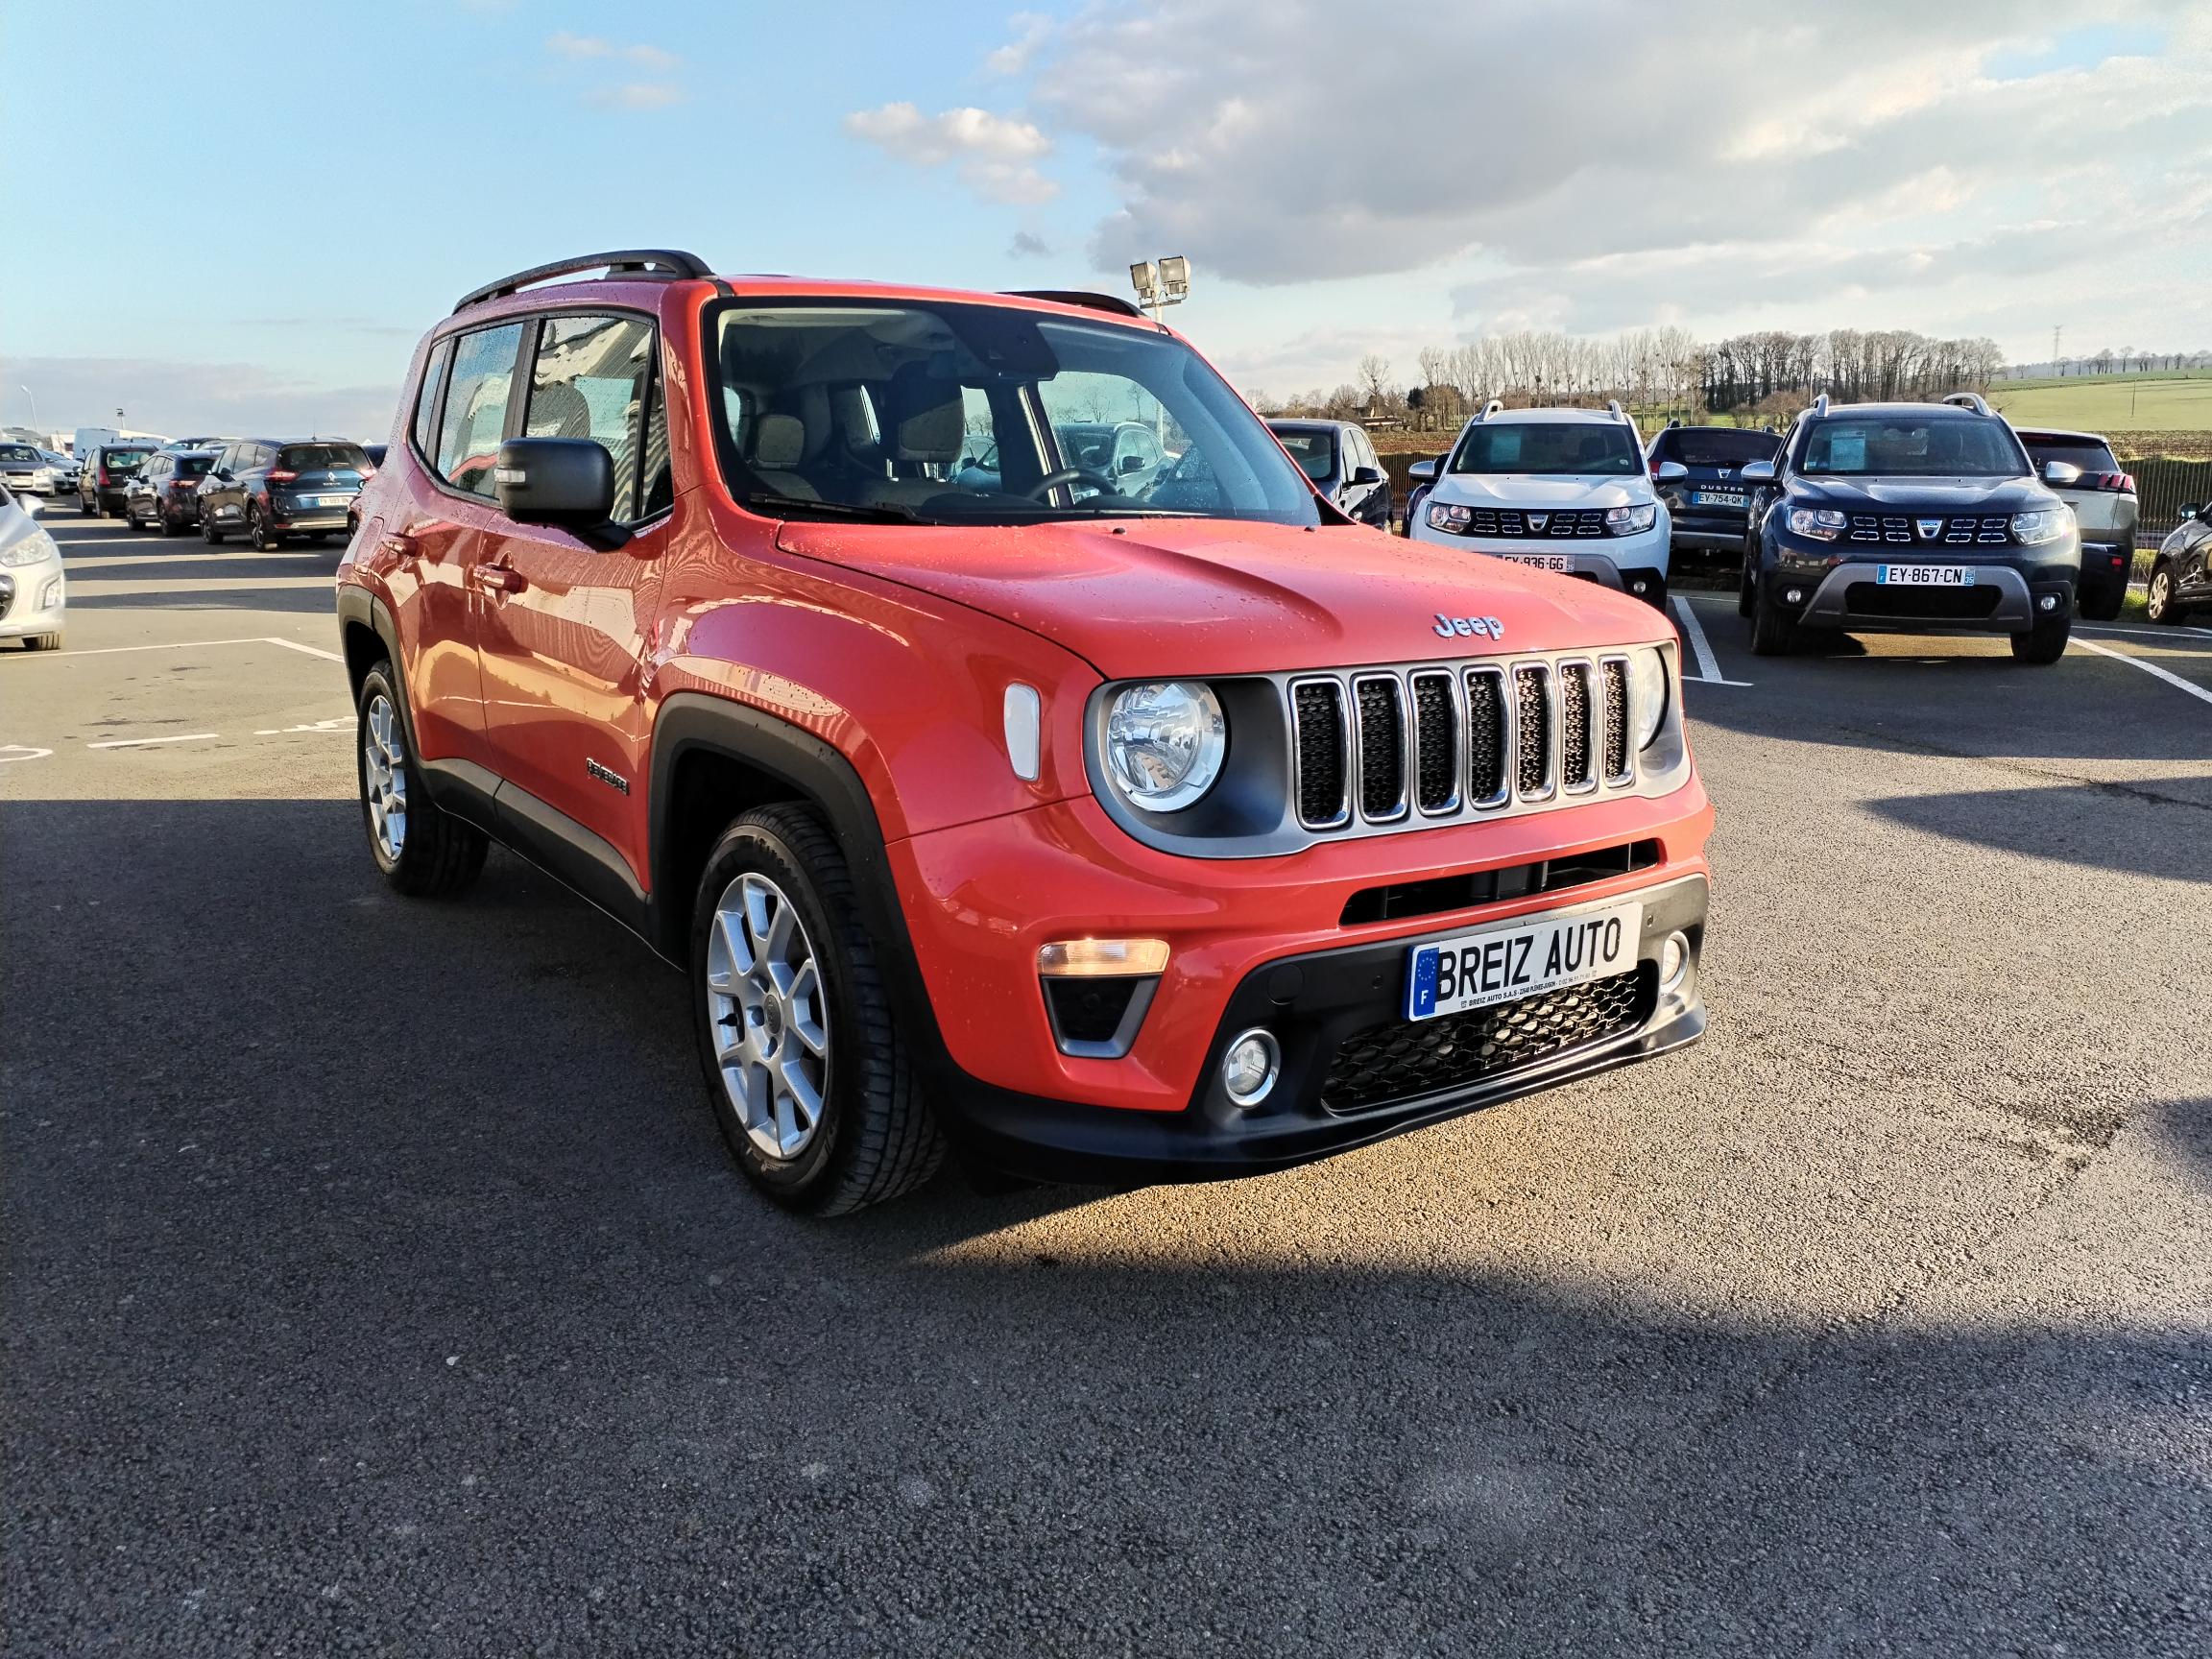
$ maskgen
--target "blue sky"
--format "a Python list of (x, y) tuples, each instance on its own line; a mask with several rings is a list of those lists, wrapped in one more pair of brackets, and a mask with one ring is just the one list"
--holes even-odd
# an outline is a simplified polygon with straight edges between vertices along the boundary
[(1413, 380), (1417, 351), (1501, 328), (1896, 326), (1994, 337), (2014, 355), (2039, 355), (2059, 320), (2073, 348), (2212, 346), (2212, 27), (2201, 5), (1962, 0), (1939, 9), (1887, 0), (1796, 15), (1746, 0), (1418, 1), (1351, 13), (1338, 0), (1134, 0), (918, 7), (826, 0), (802, 8), (659, 0), (610, 8), (552, 0), (425, 0), (286, 6), (267, 23), (219, 23), (141, 0), (106, 0), (96, 52), (80, 30), (61, 53), (27, 37), (33, 8), (6, 9), (0, 55), (17, 67), (0, 115), (11, 225), (0, 253), (0, 421), (28, 419), (27, 379), (49, 428), (103, 420), (118, 400), (155, 429), (257, 424), (379, 427), (411, 344), (469, 286), (536, 261), (594, 247), (688, 246), (720, 267), (998, 286), (1123, 286), (1129, 258), (1188, 252), (1199, 281), (1177, 322), (1246, 388), (1285, 394), (1346, 379), (1368, 349)]

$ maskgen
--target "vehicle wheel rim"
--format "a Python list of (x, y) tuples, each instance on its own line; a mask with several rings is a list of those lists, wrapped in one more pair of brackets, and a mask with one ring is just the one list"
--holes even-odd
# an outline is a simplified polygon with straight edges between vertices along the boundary
[(407, 825), (407, 777), (403, 736), (395, 707), (389, 698), (379, 692), (371, 700), (364, 724), (363, 742), (364, 784), (372, 830), (380, 852), (387, 860), (397, 862), (404, 848)]
[(2152, 578), (2147, 599), (2147, 610), (2155, 616), (2163, 613), (2166, 608), (2168, 597), (2169, 579), (2163, 571)]
[(707, 950), (707, 993), (721, 1083), (752, 1143), (768, 1157), (787, 1161), (803, 1153), (818, 1133), (824, 1110), (829, 1062), (828, 1014), (822, 980), (806, 929), (789, 897), (768, 877), (747, 872), (728, 884), (716, 905)]

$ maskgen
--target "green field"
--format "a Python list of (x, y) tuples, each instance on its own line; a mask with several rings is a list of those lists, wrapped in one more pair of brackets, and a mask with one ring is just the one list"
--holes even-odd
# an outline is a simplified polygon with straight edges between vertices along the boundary
[(2162, 375), (2090, 377), (1997, 383), (1988, 394), (1991, 403), (2015, 423), (2098, 431), (2212, 430), (2212, 376), (2200, 374), (2193, 377)]

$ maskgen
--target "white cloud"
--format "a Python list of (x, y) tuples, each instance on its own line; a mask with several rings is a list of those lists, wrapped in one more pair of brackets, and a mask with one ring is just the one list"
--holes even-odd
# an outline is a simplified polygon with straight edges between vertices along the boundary
[(594, 90), (587, 95), (589, 102), (601, 108), (639, 110), (661, 108), (682, 102), (685, 94), (678, 87), (664, 83), (632, 82)]
[(589, 86), (582, 95), (585, 102), (596, 108), (625, 110), (658, 110), (685, 101), (685, 93), (668, 78), (681, 68), (684, 60), (675, 54), (648, 44), (619, 44), (605, 38), (560, 31), (548, 37), (544, 45), (551, 55), (578, 64), (600, 64), (618, 72), (627, 68), (663, 79), (631, 79)]
[(926, 118), (913, 103), (900, 102), (848, 114), (842, 123), (848, 134), (874, 145), (895, 158), (926, 169), (953, 163), (964, 184), (989, 201), (1021, 205), (1050, 201), (1059, 187), (1040, 171), (1035, 163), (1051, 151), (1051, 142), (1035, 123), (972, 107), (953, 108)]
[[(1695, 29), (1639, 0), (1410, 0), (1391, 13), (1392, 50), (1313, 50), (1343, 19), (1325, 0), (1120, 0), (1064, 24), (1039, 48), (1030, 114), (1046, 134), (1093, 139), (1115, 188), (1090, 247), (1101, 271), (1161, 249), (1189, 252), (1208, 274), (1271, 288), (1369, 276), (1452, 294), (1470, 324), (1505, 319), (1599, 328), (1677, 319), (1701, 329), (1751, 309), (1791, 305), (1797, 326), (1900, 325), (1944, 334), (1990, 325), (2072, 292), (2094, 304), (2097, 285), (2153, 296), (2181, 290), (2190, 225), (2201, 258), (2212, 182), (2212, 11), (2185, 0), (1868, 0), (1840, 8), (1776, 8), (1767, 0), (1702, 0)], [(2082, 30), (2117, 24), (2165, 41), (2157, 55), (2094, 59)], [(2182, 315), (2113, 322), (2140, 339), (2208, 319), (2202, 300)], [(1991, 61), (2055, 50), (2054, 68), (1999, 80)]]
[(1051, 36), (1054, 24), (1050, 17), (1041, 13), (1023, 12), (1013, 14), (1008, 21), (1014, 33), (1012, 40), (987, 55), (984, 67), (987, 73), (998, 76), (1014, 76), (1025, 71), (1040, 49)]
[(1052, 247), (1042, 237), (1026, 229), (1018, 229), (1011, 239), (1007, 251), (1009, 256), (1018, 258), (1049, 256), (1053, 252)]
[(552, 35), (546, 42), (547, 49), (555, 55), (574, 60), (615, 60), (656, 72), (669, 72), (680, 66), (682, 60), (675, 54), (648, 44), (618, 45), (602, 37), (581, 36), (564, 31)]

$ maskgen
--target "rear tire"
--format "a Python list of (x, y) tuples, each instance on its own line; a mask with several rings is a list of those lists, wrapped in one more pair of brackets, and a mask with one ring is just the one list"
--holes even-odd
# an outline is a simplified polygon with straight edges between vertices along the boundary
[(2148, 586), (2146, 614), (2152, 622), (2164, 625), (2177, 625), (2184, 620), (2188, 611), (2177, 602), (2173, 570), (2170, 565), (2162, 563), (2153, 569)]
[(379, 660), (364, 677), (357, 703), (357, 769), (365, 828), (375, 865), (395, 891), (413, 897), (446, 897), (463, 891), (478, 878), (487, 855), (488, 840), (480, 830), (441, 810), (429, 799), (414, 764), (412, 735), (390, 661)]
[(1756, 591), (1756, 555), (1747, 545), (1743, 552), (1740, 575), (1737, 608), (1740, 617), (1752, 617)]
[(2011, 635), (2009, 639), (2012, 655), (2018, 662), (2046, 665), (2057, 661), (2066, 650), (2071, 629), (2071, 615), (2062, 612), (2056, 616), (2033, 623), (2028, 632)]
[(34, 652), (58, 651), (62, 647), (63, 635), (58, 631), (45, 634), (26, 637), (23, 640), (24, 649)]
[(1764, 582), (1755, 596), (1752, 612), (1751, 647), (1754, 656), (1774, 657), (1788, 654), (1795, 645), (1798, 628), (1797, 620), (1774, 603)]
[(226, 540), (226, 533), (219, 529), (204, 510), (201, 521), (201, 532), (204, 542), (211, 546), (223, 545)]
[(716, 1120), (746, 1177), (771, 1200), (789, 1210), (818, 1215), (843, 1214), (903, 1194), (926, 1183), (942, 1164), (946, 1145), (915, 1078), (911, 1049), (901, 1034), (844, 854), (818, 818), (802, 806), (784, 805), (749, 811), (731, 824), (707, 859), (697, 893), (689, 951), (698, 1049)]
[(158, 529), (164, 538), (175, 538), (185, 534), (187, 527), (174, 518), (166, 511), (158, 514)]
[(250, 506), (248, 510), (248, 533), (251, 545), (257, 551), (276, 551), (281, 546), (281, 540), (269, 524), (266, 516), (255, 507)]

